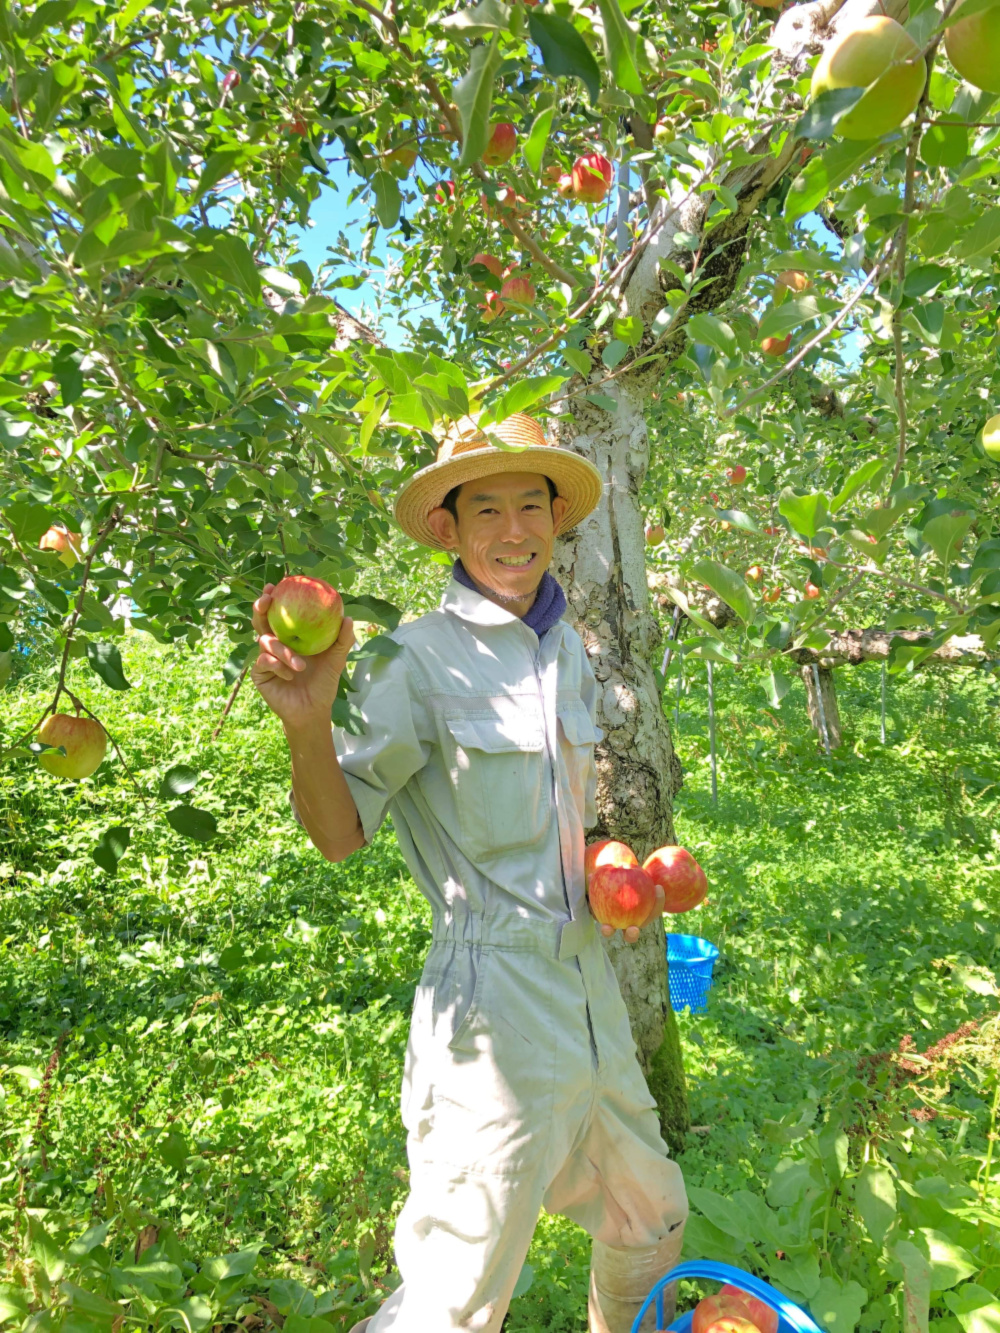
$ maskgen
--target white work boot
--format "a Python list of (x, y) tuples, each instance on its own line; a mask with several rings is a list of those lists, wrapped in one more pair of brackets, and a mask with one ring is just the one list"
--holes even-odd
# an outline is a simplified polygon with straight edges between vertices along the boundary
[[(588, 1309), (588, 1333), (630, 1333), (641, 1306), (656, 1282), (679, 1263), (684, 1229), (682, 1223), (657, 1245), (630, 1249), (608, 1246), (597, 1240), (593, 1240)], [(676, 1303), (676, 1287), (670, 1287), (664, 1293), (664, 1328), (672, 1321)], [(655, 1303), (642, 1321), (642, 1333), (653, 1333), (657, 1329)]]
[(371, 1317), (368, 1317), (353, 1326), (349, 1333), (365, 1333), (371, 1321)]

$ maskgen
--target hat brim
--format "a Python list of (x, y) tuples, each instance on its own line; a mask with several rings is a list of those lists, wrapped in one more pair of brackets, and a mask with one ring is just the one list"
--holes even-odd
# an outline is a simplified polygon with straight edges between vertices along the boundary
[(554, 446), (537, 446), (515, 451), (501, 450), (489, 444), (422, 468), (400, 492), (395, 505), (395, 518), (402, 530), (415, 541), (435, 549), (442, 549), (427, 520), (430, 512), (441, 505), (446, 495), (455, 487), (478, 478), (512, 472), (533, 472), (549, 477), (567, 503), (566, 514), (560, 526), (560, 535), (569, 530), (596, 508), (601, 499), (603, 484), (598, 468), (582, 456)]

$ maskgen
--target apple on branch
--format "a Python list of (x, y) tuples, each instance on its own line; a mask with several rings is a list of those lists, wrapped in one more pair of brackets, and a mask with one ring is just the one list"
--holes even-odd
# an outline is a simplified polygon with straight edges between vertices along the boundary
[(39, 549), (57, 551), (61, 563), (67, 568), (72, 568), (79, 560), (81, 553), (80, 543), (82, 539), (81, 535), (62, 528), (51, 526), (39, 540)]
[[(38, 740), (54, 748), (39, 754), (38, 761), (41, 767), (52, 775), (78, 781), (92, 774), (104, 759), (107, 748), (107, 735), (100, 723), (90, 718), (63, 714), (52, 714), (43, 721), (37, 732)], [(65, 755), (57, 753), (59, 746), (65, 750)]]

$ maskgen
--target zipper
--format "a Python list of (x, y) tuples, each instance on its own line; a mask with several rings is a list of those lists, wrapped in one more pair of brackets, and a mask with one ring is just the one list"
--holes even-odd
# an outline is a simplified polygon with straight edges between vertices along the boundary
[(543, 689), (539, 666), (541, 647), (539, 642), (538, 652), (532, 655), (532, 665), (535, 678), (541, 712), (547, 754), (549, 759), (551, 793), (556, 822), (560, 864), (560, 868), (565, 906), (571, 921), (573, 916), (569, 901), (564, 859), (556, 767), (556, 759), (551, 744)]

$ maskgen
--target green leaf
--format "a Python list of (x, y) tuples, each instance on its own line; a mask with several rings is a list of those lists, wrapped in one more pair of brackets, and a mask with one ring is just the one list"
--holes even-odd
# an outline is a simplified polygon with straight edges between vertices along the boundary
[(92, 669), (112, 690), (125, 691), (131, 689), (131, 683), (125, 678), (120, 652), (116, 645), (106, 640), (88, 641), (86, 645), (86, 655)]
[(929, 520), (922, 528), (921, 535), (924, 541), (931, 547), (942, 564), (950, 565), (957, 559), (961, 542), (975, 518), (975, 513), (957, 511), (940, 515)]
[(484, 413), (481, 419), (484, 426), (499, 423), (514, 413), (525, 411), (542, 399), (548, 397), (566, 382), (567, 376), (557, 375), (533, 376), (519, 381), (506, 391), (493, 409), (492, 414)]
[(255, 1246), (209, 1259), (203, 1260), (201, 1271), (210, 1281), (216, 1284), (236, 1276), (246, 1276), (253, 1272), (259, 1257), (259, 1247)]
[(936, 167), (956, 168), (961, 165), (969, 155), (968, 129), (965, 125), (937, 122), (927, 129), (920, 142), (920, 155), (927, 166)]
[(942, 266), (931, 264), (924, 264), (915, 267), (907, 272), (903, 287), (904, 295), (916, 299), (926, 294), (950, 278), (951, 274), (950, 270)]
[(635, 61), (635, 34), (625, 19), (617, 0), (597, 0), (603, 23), (605, 47), (609, 69), (615, 82), (623, 91), (639, 97), (644, 93), (644, 87)]
[(878, 148), (878, 141), (861, 143), (846, 140), (830, 146), (822, 154), (812, 157), (792, 182), (785, 200), (784, 217), (789, 224), (810, 212), (820, 203), (831, 196), (833, 191), (874, 155)]
[(178, 765), (173, 767), (165, 774), (160, 786), (159, 793), (161, 799), (177, 799), (184, 795), (198, 783), (200, 775), (196, 769), (183, 765)]
[(246, 956), (243, 946), (238, 943), (232, 943), (222, 950), (219, 956), (219, 964), (223, 970), (229, 973), (234, 973), (240, 970), (246, 961)]
[(223, 275), (237, 286), (249, 297), (256, 301), (260, 294), (260, 279), (251, 253), (245, 242), (238, 236), (228, 233), (218, 233), (213, 240), (213, 250), (223, 266)]
[(828, 497), (821, 492), (799, 496), (790, 488), (784, 488), (779, 498), (779, 513), (787, 519), (796, 532), (809, 539), (813, 539), (823, 526), (828, 514)]
[(836, 309), (838, 304), (830, 299), (806, 293), (795, 297), (783, 300), (780, 306), (769, 307), (761, 320), (758, 331), (758, 340), (773, 336), (781, 337), (804, 324)]
[(896, 1216), (897, 1208), (897, 1196), (892, 1174), (887, 1167), (870, 1162), (863, 1167), (854, 1184), (854, 1202), (868, 1233), (877, 1247), (881, 1247), (886, 1235)]
[(479, 161), (488, 143), (490, 132), (490, 114), (492, 103), (494, 79), (501, 60), (498, 40), (495, 36), (489, 44), (475, 47), (471, 53), (469, 71), (454, 88), (454, 99), (459, 111), (463, 136), (459, 167), (466, 168)]
[(229, 656), (223, 666), (222, 671), (226, 684), (232, 686), (241, 674), (250, 656), (256, 656), (257, 644), (238, 645)]
[(809, 1299), (809, 1308), (811, 1313), (828, 1333), (855, 1333), (862, 1311), (868, 1299), (868, 1293), (860, 1284), (852, 1280), (844, 1282), (833, 1276), (828, 1275), (821, 1278), (817, 1291)]
[(601, 80), (599, 67), (584, 38), (569, 21), (552, 11), (531, 9), (528, 15), (529, 30), (533, 43), (540, 49), (544, 67), (553, 76), (578, 77), (587, 89), (591, 105), (596, 104), (600, 94)]
[(729, 522), (742, 530), (756, 534), (760, 534), (761, 530), (756, 521), (749, 515), (743, 511), (732, 509), (720, 509), (714, 511), (716, 516), (721, 520)]
[(182, 836), (197, 841), (206, 842), (215, 837), (218, 831), (216, 818), (210, 812), (185, 804), (180, 804), (168, 811), (166, 817), (168, 822), (174, 830)]
[(363, 644), (351, 652), (349, 656), (350, 661), (373, 657), (393, 658), (401, 651), (401, 645), (388, 636), (379, 634), (371, 637)]
[(512, 1298), (523, 1295), (531, 1288), (534, 1277), (534, 1269), (529, 1263), (525, 1262), (522, 1267), (512, 1294)]
[(737, 349), (736, 336), (730, 325), (713, 315), (705, 313), (697, 313), (690, 318), (685, 326), (687, 334), (693, 341), (707, 344), (715, 347), (729, 357), (734, 356)]
[(852, 110), (865, 94), (865, 88), (846, 87), (829, 90), (814, 98), (796, 125), (794, 131), (796, 137), (824, 140), (832, 138), (836, 127), (840, 120)]
[(469, 38), (487, 37), (492, 34), (506, 32), (509, 28), (511, 16), (510, 8), (496, 0), (481, 0), (473, 8), (457, 11), (441, 20), (441, 25), (448, 30)]
[(734, 1208), (731, 1201), (711, 1190), (693, 1185), (688, 1188), (689, 1200), (707, 1220), (724, 1233), (739, 1241), (746, 1242), (756, 1239), (741, 1209)]
[(593, 369), (593, 363), (591, 357), (581, 349), (566, 346), (560, 349), (562, 357), (572, 369), (582, 376), (588, 377)]
[(777, 708), (790, 689), (792, 683), (789, 677), (773, 667), (764, 681), (764, 689), (769, 702), (773, 708)]
[(395, 226), (398, 220), (402, 203), (402, 198), (399, 186), (394, 176), (382, 169), (374, 173), (371, 183), (376, 217), (383, 228), (388, 230)]
[(718, 562), (710, 559), (701, 559), (691, 567), (691, 577), (706, 585), (731, 607), (744, 623), (751, 623), (756, 616), (757, 608), (753, 596), (745, 582), (739, 574)]
[(617, 367), (629, 352), (628, 344), (621, 340), (616, 338), (611, 340), (603, 350), (601, 355), (603, 362), (608, 369), (613, 369)]
[(364, 595), (352, 595), (345, 601), (344, 614), (355, 619), (365, 618), (386, 628), (391, 632), (397, 628), (402, 616), (402, 611), (391, 603), (374, 596), (366, 594)]
[(644, 326), (642, 321), (638, 316), (615, 317), (612, 327), (614, 336), (627, 344), (631, 348), (637, 347), (642, 340), (644, 332)]
[(131, 830), (128, 826), (116, 825), (104, 831), (97, 845), (92, 852), (92, 857), (96, 864), (110, 875), (115, 873), (119, 862), (124, 855), (130, 843)]
[(872, 459), (861, 465), (850, 474), (840, 492), (834, 497), (829, 506), (830, 513), (836, 513), (850, 499), (863, 488), (876, 476), (883, 470), (884, 464), (879, 459)]
[(157, 1147), (158, 1155), (165, 1164), (175, 1170), (181, 1170), (190, 1155), (187, 1141), (183, 1134), (173, 1129)]
[(929, 1260), (909, 1240), (899, 1240), (894, 1247), (893, 1254), (903, 1269), (904, 1280), (903, 1303), (903, 1333), (928, 1333), (929, 1310), (931, 1286), (931, 1270)]
[(533, 175), (538, 175), (548, 140), (556, 107), (550, 106), (542, 110), (534, 119), (528, 137), (522, 147), (522, 155), (529, 170)]

